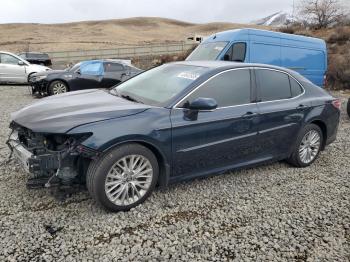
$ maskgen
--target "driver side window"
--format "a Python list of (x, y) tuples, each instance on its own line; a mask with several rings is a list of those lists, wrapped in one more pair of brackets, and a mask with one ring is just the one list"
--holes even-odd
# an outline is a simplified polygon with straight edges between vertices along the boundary
[(198, 89), (188, 96), (185, 102), (181, 107), (184, 107), (198, 98), (211, 98), (215, 99), (219, 107), (224, 107), (247, 104), (251, 103), (251, 78), (249, 69), (241, 69), (235, 70), (227, 71), (216, 76), (208, 81), (198, 88)]
[(18, 63), (20, 60), (15, 57), (12, 56), (7, 54), (0, 54), (0, 62), (3, 64), (9, 64), (18, 65)]
[(230, 61), (243, 62), (245, 61), (246, 53), (246, 43), (242, 42), (238, 42), (240, 43), (234, 43), (227, 52), (224, 57), (225, 62), (226, 61)]
[(93, 62), (88, 61), (90, 62), (85, 62), (80, 65), (80, 73), (83, 75), (100, 76), (102, 76), (104, 72), (103, 65), (101, 62), (97, 62), (93, 61)]

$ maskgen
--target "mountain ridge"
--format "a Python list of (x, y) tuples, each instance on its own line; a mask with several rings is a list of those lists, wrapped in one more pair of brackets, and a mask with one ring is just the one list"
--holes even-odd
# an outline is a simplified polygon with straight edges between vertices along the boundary
[(218, 32), (233, 29), (249, 27), (267, 29), (269, 28), (264, 26), (222, 22), (217, 22), (202, 24), (191, 23), (167, 18), (151, 17), (135, 17), (123, 19), (113, 19), (97, 21), (90, 21), (72, 22), (60, 24), (48, 24), (28, 23), (20, 24), (16, 23), (10, 24), (0, 24), (0, 50), (4, 50), (14, 52), (19, 52), (28, 50), (35, 51), (60, 51), (105, 49), (121, 47), (159, 43), (176, 43), (184, 41), (190, 36), (197, 35), (201, 35), (206, 36)]

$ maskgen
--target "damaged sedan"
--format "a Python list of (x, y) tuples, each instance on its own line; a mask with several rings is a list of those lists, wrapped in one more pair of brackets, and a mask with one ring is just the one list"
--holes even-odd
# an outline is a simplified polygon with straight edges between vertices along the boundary
[(55, 70), (33, 74), (30, 76), (29, 81), (32, 87), (32, 94), (42, 96), (59, 94), (77, 90), (101, 88), (110, 88), (121, 82), (126, 80), (142, 72), (142, 70), (131, 65), (131, 61), (127, 60), (119, 60), (107, 59), (105, 60), (94, 60), (81, 62), (76, 64), (71, 67), (64, 70)]
[(340, 116), (340, 101), (295, 72), (285, 69), (268, 65), (202, 61), (198, 62), (180, 62), (168, 64), (152, 69), (126, 81), (108, 91), (96, 89), (72, 92), (45, 98), (12, 114), (11, 133), (8, 143), (14, 155), (33, 179), (41, 180), (46, 187), (85, 183), (91, 195), (99, 204), (112, 211), (129, 210), (147, 199), (156, 186), (162, 187), (177, 182), (268, 162), (286, 160), (297, 168), (311, 165), (326, 146), (335, 140)]

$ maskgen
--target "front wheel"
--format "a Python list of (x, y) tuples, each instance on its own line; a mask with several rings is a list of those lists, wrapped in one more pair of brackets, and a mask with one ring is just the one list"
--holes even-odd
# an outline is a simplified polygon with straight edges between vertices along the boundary
[(59, 80), (55, 81), (53, 81), (49, 86), (49, 94), (51, 95), (55, 95), (64, 93), (68, 92), (68, 86), (63, 82)]
[(99, 159), (92, 162), (88, 168), (87, 177), (87, 187), (92, 197), (100, 204), (109, 210), (114, 211), (126, 211), (144, 202), (151, 194), (156, 184), (158, 178), (159, 170), (157, 159), (151, 151), (145, 147), (138, 144), (128, 144), (116, 148), (108, 152)]
[(294, 149), (292, 154), (287, 161), (293, 165), (297, 167), (306, 167), (312, 164), (317, 158), (321, 150), (323, 143), (323, 136), (322, 131), (319, 126), (314, 124), (306, 125), (299, 135)]

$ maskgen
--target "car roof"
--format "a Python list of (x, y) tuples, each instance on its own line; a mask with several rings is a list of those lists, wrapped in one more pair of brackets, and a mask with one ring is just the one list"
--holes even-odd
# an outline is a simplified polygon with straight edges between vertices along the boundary
[(264, 68), (282, 71), (287, 73), (300, 80), (310, 82), (298, 73), (292, 70), (282, 67), (267, 64), (253, 63), (232, 62), (228, 61), (219, 61), (215, 60), (217, 61), (185, 61), (175, 62), (171, 63), (173, 64), (202, 67), (208, 68), (212, 70), (225, 70), (239, 68), (245, 68), (249, 67)]
[(21, 52), (21, 54), (43, 54), (47, 55), (47, 53), (39, 52)]
[(0, 49), (0, 53), (8, 54), (10, 55), (14, 55), (16, 54), (9, 52), (5, 51), (1, 51)]
[(238, 39), (245, 36), (247, 37), (251, 35), (263, 37), (270, 37), (284, 39), (297, 41), (302, 42), (307, 42), (317, 47), (326, 48), (326, 44), (324, 40), (317, 38), (300, 35), (283, 33), (274, 31), (258, 29), (250, 28), (245, 28), (241, 29), (236, 29), (219, 32), (209, 36), (205, 39), (203, 43), (209, 42), (226, 41), (231, 41), (235, 39)]
[(125, 65), (130, 66), (131, 66), (131, 62), (130, 60), (122, 59), (93, 59), (91, 60), (80, 61), (83, 62), (103, 62), (116, 63)]
[(288, 69), (277, 66), (267, 64), (253, 63), (232, 62), (228, 61), (181, 61), (179, 62), (175, 62), (172, 64), (186, 65), (191, 66), (204, 67), (212, 69), (217, 69), (224, 68), (222, 69), (232, 68), (236, 68), (255, 67), (261, 67), (274, 69), (286, 71), (291, 71)]

